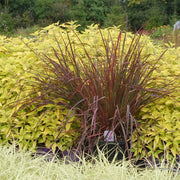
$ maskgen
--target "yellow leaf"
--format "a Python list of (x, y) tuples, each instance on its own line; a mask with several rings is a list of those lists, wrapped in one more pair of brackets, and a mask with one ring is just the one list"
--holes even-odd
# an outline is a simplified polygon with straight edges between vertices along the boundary
[(49, 130), (49, 128), (46, 127), (43, 133), (45, 135), (53, 133)]
[(178, 153), (176, 148), (174, 146), (173, 148), (172, 146), (171, 151), (174, 157), (176, 157), (176, 156)]
[(71, 123), (68, 123), (66, 126), (66, 131), (69, 131), (71, 126)]
[(142, 117), (142, 119), (146, 119), (151, 118), (153, 117), (148, 114), (144, 114)]
[(148, 112), (149, 110), (149, 108), (142, 108), (142, 110), (140, 111), (144, 112)]
[(174, 103), (174, 101), (170, 100), (168, 100), (164, 103), (167, 105), (175, 104)]
[(52, 146), (52, 150), (54, 154), (55, 153), (57, 145), (56, 144), (55, 142)]
[(22, 137), (24, 137), (24, 139), (26, 139), (30, 140), (31, 139), (31, 135), (30, 134), (26, 134)]
[(175, 137), (173, 141), (180, 141), (180, 134), (179, 132), (179, 136)]
[(172, 141), (167, 141), (165, 145), (165, 149), (169, 148), (170, 145), (172, 145)]

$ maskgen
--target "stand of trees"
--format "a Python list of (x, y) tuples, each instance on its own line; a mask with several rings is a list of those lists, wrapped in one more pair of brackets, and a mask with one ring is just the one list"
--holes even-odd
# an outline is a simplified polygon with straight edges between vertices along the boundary
[(45, 26), (52, 23), (57, 21), (64, 22), (71, 20), (75, 20), (81, 24), (80, 30), (82, 30), (88, 25), (92, 23), (97, 23), (104, 27), (115, 25), (120, 25), (125, 28), (127, 21), (129, 30), (134, 31), (138, 30), (142, 25), (146, 29), (151, 29), (162, 25), (173, 24), (176, 20), (180, 19), (180, 1), (178, 0), (114, 0), (0, 0), (0, 33), (12, 32), (16, 29), (21, 27), (25, 28), (37, 24), (40, 26)]

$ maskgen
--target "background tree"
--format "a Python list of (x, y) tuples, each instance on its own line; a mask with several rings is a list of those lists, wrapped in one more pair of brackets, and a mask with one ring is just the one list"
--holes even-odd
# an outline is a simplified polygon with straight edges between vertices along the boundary
[(151, 0), (153, 1), (145, 0), (15, 0), (0, 0), (0, 32), (4, 33), (14, 31), (15, 29), (23, 27), (24, 28), (38, 24), (40, 26), (44, 26), (58, 21), (63, 22), (71, 20), (75, 20), (82, 25), (81, 26), (80, 30), (82, 30), (88, 25), (92, 23), (97, 23), (101, 25), (101, 27), (106, 27), (116, 25), (121, 25), (124, 29), (126, 22), (128, 16), (128, 29), (131, 31), (135, 31), (143, 26), (147, 29), (150, 29), (169, 24), (172, 26), (176, 21), (180, 19), (180, 0)]
[(74, 1), (75, 5), (72, 10), (72, 19), (77, 20), (82, 26), (81, 25), (81, 30), (85, 28), (86, 26), (91, 24), (93, 23), (97, 23), (101, 25), (103, 25), (106, 17), (106, 15), (108, 11), (108, 4), (106, 0), (77, 0), (79, 1)]
[(111, 2), (108, 7), (109, 9), (107, 10), (109, 10), (106, 16), (104, 23), (104, 27), (112, 26), (116, 25), (114, 26), (118, 26), (120, 25), (122, 29), (125, 29), (126, 28), (126, 24), (128, 19), (127, 16), (128, 18), (126, 10), (127, 3), (126, 5), (125, 1), (117, 0), (112, 0), (109, 2)]

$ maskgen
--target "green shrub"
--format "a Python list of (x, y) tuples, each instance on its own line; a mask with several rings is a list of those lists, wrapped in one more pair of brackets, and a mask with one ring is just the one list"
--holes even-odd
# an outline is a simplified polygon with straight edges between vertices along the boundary
[(34, 17), (32, 16), (32, 12), (27, 10), (28, 11), (25, 11), (22, 15), (18, 14), (14, 17), (13, 16), (13, 20), (15, 25), (16, 30), (18, 28), (26, 28), (31, 27), (34, 23)]
[(108, 11), (107, 7), (104, 1), (102, 0), (83, 0), (79, 2), (74, 6), (72, 8), (72, 19), (78, 22), (81, 26), (82, 27), (78, 27), (78, 30), (82, 31), (83, 30), (88, 26), (94, 23), (96, 23), (103, 26), (106, 15)]
[(14, 22), (12, 16), (8, 11), (6, 8), (5, 11), (0, 10), (0, 33), (3, 34), (8, 34), (6, 35), (13, 33), (14, 29)]
[(171, 34), (172, 34), (173, 29), (169, 26), (164, 26), (166, 25), (162, 26), (152, 29), (154, 30), (151, 31), (153, 31), (151, 35), (152, 38), (162, 38), (162, 40), (164, 36), (165, 37)]
[(109, 13), (107, 13), (107, 17), (105, 18), (104, 25), (106, 27), (119, 26), (120, 24), (121, 28), (121, 29), (125, 29), (126, 27), (127, 20), (126, 19), (126, 14), (122, 7), (120, 6), (112, 6)]
[(129, 25), (132, 31), (136, 31), (143, 27), (148, 30), (149, 30), (152, 28), (154, 28), (162, 25), (167, 24), (166, 9), (165, 3), (161, 1), (149, 1), (145, 0), (147, 1), (142, 1), (141, 3), (137, 4), (134, 3), (125, 8), (128, 15), (128, 17)]
[(148, 19), (146, 23), (145, 21), (145, 29), (150, 30), (156, 27), (160, 27), (160, 26), (164, 25), (164, 23), (166, 20), (165, 10), (163, 8), (165, 7), (160, 7), (160, 6), (158, 7), (153, 7), (150, 9), (149, 10), (147, 13), (147, 17)]

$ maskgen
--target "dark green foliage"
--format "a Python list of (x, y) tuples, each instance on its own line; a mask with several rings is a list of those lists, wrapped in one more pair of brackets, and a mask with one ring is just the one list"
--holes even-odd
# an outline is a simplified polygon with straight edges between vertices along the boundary
[(127, 16), (126, 12), (124, 11), (122, 6), (113, 6), (110, 8), (110, 12), (108, 14), (107, 12), (107, 17), (105, 18), (104, 25), (106, 27), (115, 26), (119, 26), (120, 24), (121, 28), (121, 29), (125, 29), (126, 28)]
[(13, 18), (15, 26), (15, 28), (22, 27), (28, 27), (32, 25), (33, 25), (34, 21), (33, 4), (33, 0), (19, 0), (15, 1), (13, 0), (9, 0), (6, 6), (7, 7), (8, 7), (10, 13), (12, 13)]
[(3, 10), (2, 8), (0, 11), (0, 32), (2, 32), (4, 34), (9, 34), (9, 32), (13, 32), (14, 30), (14, 23), (13, 19), (12, 14), (9, 13), (8, 9)]
[(33, 4), (33, 0), (15, 0), (17, 1), (12, 0), (8, 0), (7, 4), (6, 5), (9, 9), (11, 13), (14, 13), (15, 12), (19, 14), (20, 15), (22, 15), (26, 10), (27, 12), (27, 9), (31, 8)]
[(158, 1), (146, 1), (139, 4), (133, 4), (126, 9), (128, 16), (129, 24), (132, 30), (135, 31), (136, 31), (143, 26), (146, 29), (150, 29), (161, 26), (162, 25), (167, 23), (165, 8), (165, 4), (161, 2), (162, 3), (158, 3)]
[(86, 7), (87, 13), (87, 18), (86, 16), (87, 21), (97, 22), (98, 24), (102, 24), (105, 18), (106, 12), (107, 11), (104, 5), (104, 4), (103, 0), (84, 0), (84, 6)]
[(51, 15), (52, 21), (55, 22), (60, 21), (62, 22), (70, 20), (71, 14), (71, 9), (69, 7), (70, 5), (63, 2), (62, 0), (62, 2), (56, 1), (58, 2), (54, 2), (52, 6)]
[(34, 3), (34, 10), (36, 18), (41, 19), (46, 19), (44, 18), (48, 19), (50, 17), (53, 3), (55, 3), (51, 0), (52, 1), (48, 0), (43, 0), (45, 1), (40, 0), (36, 0)]
[(155, 2), (151, 4), (152, 7), (147, 11), (147, 15), (146, 15), (148, 20), (145, 24), (145, 28), (148, 29), (152, 29), (156, 27), (159, 27), (163, 25), (168, 23), (168, 18), (166, 12), (166, 8), (165, 3), (163, 4), (157, 1), (155, 4)]
[[(8, 0), (6, 4), (2, 3), (2, 9), (8, 9), (7, 14), (8, 12), (10, 17), (11, 16), (13, 20), (12, 20), (14, 25), (14, 29), (19, 28), (25, 28), (33, 25), (38, 23), (40, 27), (41, 26), (44, 26), (60, 20), (61, 21), (66, 21), (70, 19), (70, 5), (69, 1), (59, 0), (19, 0), (13, 1), (15, 0)], [(12, 29), (10, 25), (12, 23), (9, 23), (8, 31), (12, 31)]]
[(79, 21), (77, 22), (81, 24), (81, 29), (83, 29), (88, 25), (95, 23), (97, 23), (101, 25), (103, 24), (106, 17), (106, 15), (108, 11), (108, 9), (104, 2), (104, 0), (81, 0), (83, 1), (79, 1), (79, 3), (75, 4), (77, 5), (73, 7), (72, 13), (72, 17), (73, 19)]
[(59, 20), (64, 21), (69, 19), (70, 13), (70, 9), (68, 9), (68, 7), (69, 5), (63, 1), (53, 0), (43, 0), (45, 1), (40, 0), (36, 0), (34, 3), (33, 8), (34, 15), (36, 22), (41, 25), (41, 23), (39, 22), (46, 21), (50, 21), (46, 23), (43, 25), (47, 25), (51, 23), (59, 21)]
[(85, 27), (90, 24), (90, 23), (86, 21), (86, 18), (87, 14), (84, 7), (82, 6), (74, 6), (74, 8), (72, 10), (72, 19), (77, 20), (79, 24), (81, 24), (80, 28), (79, 26), (78, 29), (80, 31), (84, 30)]
[[(151, 29), (164, 25), (170, 24), (171, 26), (177, 21), (180, 16), (180, 1), (176, 0), (171, 1), (169, 0), (155, 0), (151, 1), (147, 0), (141, 1), (138, 5), (138, 3), (129, 3), (129, 1), (109, 0), (15, 0), (8, 0), (0, 3), (2, 9), (6, 8), (8, 9), (7, 13), (9, 13), (13, 18), (14, 28), (28, 27), (37, 24), (40, 26), (45, 26), (53, 23), (58, 21), (62, 22), (66, 22), (70, 20), (74, 20), (81, 24), (80, 31), (84, 30), (85, 27), (93, 23), (97, 23), (104, 27), (120, 24), (124, 26), (127, 22), (126, 23), (127, 18), (123, 18), (126, 14), (128, 18), (128, 29), (135, 32), (143, 26), (147, 29)], [(8, 31), (12, 31), (11, 23), (9, 23)]]

